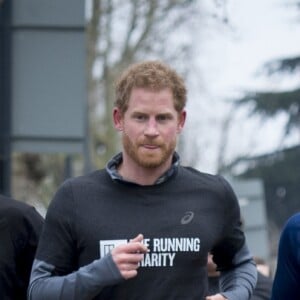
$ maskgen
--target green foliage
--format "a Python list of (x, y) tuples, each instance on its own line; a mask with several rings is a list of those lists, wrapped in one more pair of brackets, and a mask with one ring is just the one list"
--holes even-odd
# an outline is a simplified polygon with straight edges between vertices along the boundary
[[(279, 113), (285, 112), (288, 116), (288, 120), (286, 124), (285, 131), (287, 135), (292, 128), (299, 128), (300, 124), (300, 88), (288, 91), (279, 91), (281, 92), (273, 91), (251, 92), (247, 93), (241, 98), (236, 101), (237, 106), (241, 105), (250, 104), (251, 107), (250, 114), (259, 114), (266, 118), (272, 117)], [(295, 73), (300, 70), (300, 56), (290, 58), (285, 58), (278, 60), (276, 60), (266, 63), (263, 68), (269, 76), (273, 75), (275, 73)]]
[(276, 152), (253, 158), (249, 158), (249, 167), (246, 172), (242, 174), (241, 178), (263, 178), (264, 182), (268, 182), (272, 183), (277, 182), (288, 182), (293, 183), (298, 185), (300, 178), (300, 166), (299, 162), (300, 156), (300, 146), (295, 146), (295, 147)]
[(297, 71), (297, 69), (300, 69), (300, 56), (295, 56), (297, 57), (286, 58), (275, 60), (272, 61), (267, 63), (263, 66), (263, 68), (267, 73), (268, 75), (272, 75), (275, 73), (280, 73), (285, 72), (292, 73)]
[(237, 101), (238, 104), (243, 104), (250, 103), (254, 106), (251, 111), (253, 113), (260, 113), (265, 115), (269, 117), (274, 115), (280, 112), (286, 112), (290, 114), (294, 114), (297, 113), (296, 106), (299, 114), (300, 98), (300, 88), (292, 91), (278, 92), (259, 92), (249, 93), (242, 98)]
[(286, 124), (285, 129), (286, 134), (288, 134), (292, 128), (299, 128), (300, 124), (300, 88), (292, 91), (276, 92), (263, 92), (249, 93), (242, 98), (237, 101), (237, 105), (242, 105), (247, 103), (252, 105), (250, 114), (260, 114), (267, 118), (275, 115), (281, 112), (285, 112), (288, 116), (288, 120)]
[[(265, 118), (269, 118), (279, 113), (283, 112), (287, 114), (288, 118), (285, 129), (287, 135), (292, 128), (300, 128), (300, 89), (299, 87), (293, 90), (279, 91), (271, 91), (273, 90), (255, 92), (251, 91), (247, 92), (244, 96), (236, 101), (236, 105), (250, 105), (251, 107), (250, 114), (260, 114)], [(288, 74), (295, 74), (300, 72), (300, 55), (292, 57), (286, 57), (270, 61), (264, 64), (262, 68), (262, 73), (264, 73), (268, 76), (273, 76), (274, 74), (278, 74), (284, 76)], [(300, 9), (300, 0), (289, 2), (295, 9)]]

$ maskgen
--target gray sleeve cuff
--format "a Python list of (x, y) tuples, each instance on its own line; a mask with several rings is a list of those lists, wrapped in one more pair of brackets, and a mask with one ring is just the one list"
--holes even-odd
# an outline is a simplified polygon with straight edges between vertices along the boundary
[(34, 260), (28, 293), (28, 299), (31, 300), (72, 299), (77, 300), (91, 299), (100, 293), (103, 287), (119, 283), (124, 280), (112, 259), (110, 254), (89, 264), (70, 274), (63, 276), (52, 276), (52, 273), (56, 267), (42, 261)]
[(221, 273), (220, 278), (220, 282), (221, 294), (225, 297), (230, 300), (248, 300), (251, 296), (256, 285), (257, 279), (257, 271), (255, 263), (251, 257), (246, 245), (244, 245), (240, 251), (235, 255), (234, 262), (236, 267), (230, 270)]

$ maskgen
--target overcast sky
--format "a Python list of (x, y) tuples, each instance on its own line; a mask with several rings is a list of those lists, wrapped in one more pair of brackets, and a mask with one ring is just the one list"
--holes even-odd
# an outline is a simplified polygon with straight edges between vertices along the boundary
[[(209, 37), (206, 41), (204, 48), (207, 56), (212, 56), (213, 60), (205, 60), (209, 66), (214, 61), (212, 72), (209, 72), (208, 78), (213, 78), (214, 82), (218, 84), (218, 93), (222, 96), (231, 91), (241, 88), (256, 86), (262, 86), (267, 83), (261, 79), (255, 79), (255, 72), (268, 60), (289, 56), (299, 55), (300, 51), (300, 14), (294, 9), (283, 4), (291, 1), (285, 0), (227, 0), (227, 13), (230, 24), (228, 29), (213, 32), (214, 29), (210, 29), (208, 33)], [(298, 17), (299, 23), (296, 22)]]
[[(204, 33), (206, 38), (202, 39), (198, 59), (198, 63), (203, 73), (202, 78), (204, 89), (200, 93), (205, 99), (202, 107), (204, 111), (199, 113), (194, 106), (194, 100), (191, 109), (192, 120), (200, 125), (211, 124), (206, 130), (209, 134), (207, 139), (200, 137), (207, 146), (212, 148), (209, 152), (203, 152), (200, 161), (200, 168), (210, 171), (214, 171), (216, 155), (215, 143), (218, 141), (220, 132), (220, 122), (228, 110), (228, 106), (224, 104), (226, 99), (231, 99), (246, 90), (257, 89), (278, 89), (294, 87), (300, 83), (297, 77), (284, 79), (278, 76), (271, 79), (261, 76), (257, 76), (257, 73), (264, 63), (277, 58), (290, 57), (300, 54), (300, 13), (291, 7), (283, 5), (291, 1), (281, 0), (228, 0), (226, 12), (221, 10), (217, 13), (220, 17), (224, 14), (228, 16), (229, 22), (228, 26), (216, 28), (212, 20)], [(258, 118), (245, 122), (246, 114), (241, 113), (237, 116), (241, 122), (230, 131), (230, 143), (227, 155), (234, 156), (242, 152), (247, 152), (254, 155), (268, 152), (280, 145), (282, 129), (286, 117), (282, 115), (261, 125)], [(205, 0), (211, 6), (212, 0)], [(203, 122), (206, 118), (211, 120), (207, 123)], [(292, 144), (296, 141), (291, 139), (288, 143)], [(197, 88), (197, 83), (191, 89)]]

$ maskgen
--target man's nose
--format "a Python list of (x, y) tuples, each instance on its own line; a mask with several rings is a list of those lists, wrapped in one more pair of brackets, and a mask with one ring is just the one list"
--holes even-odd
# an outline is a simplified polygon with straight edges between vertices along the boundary
[(150, 119), (147, 123), (148, 124), (145, 124), (144, 134), (150, 136), (154, 136), (159, 134), (157, 126), (157, 124), (156, 120), (154, 120)]

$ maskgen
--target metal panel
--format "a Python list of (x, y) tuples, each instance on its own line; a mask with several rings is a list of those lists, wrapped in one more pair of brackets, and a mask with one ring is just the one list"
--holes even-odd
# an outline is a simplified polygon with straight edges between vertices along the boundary
[(12, 149), (16, 151), (37, 152), (65, 152), (70, 153), (83, 151), (87, 121), (86, 70), (86, 43), (85, 39), (84, 16), (85, 1), (77, 0), (23, 0), (13, 2), (12, 67)]
[(83, 149), (82, 140), (57, 140), (31, 139), (29, 138), (25, 139), (21, 138), (14, 141), (13, 145), (15, 151), (23, 152), (38, 153), (82, 153)]
[(244, 198), (238, 198), (240, 199), (241, 213), (244, 218), (246, 218), (245, 222), (245, 226), (248, 227), (264, 227), (266, 224), (266, 216), (264, 204), (264, 201), (261, 199), (252, 200)]
[(17, 1), (13, 1), (13, 15), (12, 17), (13, 25), (18, 26), (83, 26), (84, 22), (84, 18), (85, 0), (19, 0)]
[(249, 248), (251, 252), (254, 256), (258, 256), (265, 259), (266, 260), (268, 260), (270, 255), (269, 251), (268, 242), (268, 233), (265, 227), (260, 230), (254, 230), (256, 231), (246, 230), (245, 232), (247, 243)]
[(57, 31), (53, 32), (27, 31), (14, 33), (13, 40), (14, 47), (13, 52), (13, 82), (12, 96), (13, 102), (13, 113), (12, 117), (13, 123), (12, 129), (13, 137), (26, 136), (82, 137), (84, 134), (83, 130), (84, 112), (85, 90), (85, 68), (84, 59), (85, 55), (82, 45), (84, 41), (83, 33), (73, 32), (68, 33)]
[(228, 178), (228, 180), (231, 184), (237, 196), (240, 205), (242, 218), (244, 222), (244, 229), (248, 245), (254, 256), (259, 256), (265, 259), (269, 259), (269, 242), (267, 226), (267, 222), (265, 200), (264, 190), (262, 181), (258, 179), (238, 180), (233, 180), (232, 178)]
[(236, 180), (233, 182), (235, 189), (236, 194), (237, 194), (242, 198), (246, 196), (248, 199), (253, 198), (259, 198), (259, 199), (264, 196), (264, 191), (262, 181), (254, 179), (256, 180)]

